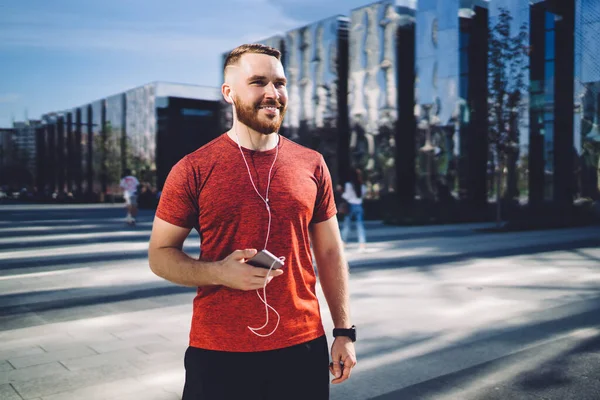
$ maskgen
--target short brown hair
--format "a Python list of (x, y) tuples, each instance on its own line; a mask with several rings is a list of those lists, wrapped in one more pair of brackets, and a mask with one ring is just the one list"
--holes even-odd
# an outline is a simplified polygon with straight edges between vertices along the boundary
[(230, 52), (226, 58), (224, 65), (224, 71), (229, 66), (238, 63), (242, 55), (247, 53), (262, 54), (269, 55), (281, 60), (281, 52), (275, 48), (261, 44), (244, 44), (237, 47)]

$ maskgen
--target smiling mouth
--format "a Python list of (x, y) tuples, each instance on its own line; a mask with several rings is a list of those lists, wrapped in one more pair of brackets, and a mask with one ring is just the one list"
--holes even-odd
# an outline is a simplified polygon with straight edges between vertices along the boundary
[(279, 110), (279, 108), (275, 106), (270, 105), (268, 106), (260, 106), (259, 109), (263, 109), (270, 112), (275, 112)]

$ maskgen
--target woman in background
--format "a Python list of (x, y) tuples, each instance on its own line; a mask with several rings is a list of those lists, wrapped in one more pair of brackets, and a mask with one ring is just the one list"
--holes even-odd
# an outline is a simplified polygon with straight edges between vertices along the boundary
[(350, 180), (345, 183), (344, 192), (341, 197), (349, 203), (349, 212), (345, 215), (342, 231), (342, 240), (347, 243), (350, 226), (352, 219), (355, 219), (358, 236), (359, 248), (361, 251), (365, 249), (366, 238), (363, 220), (363, 197), (366, 191), (366, 187), (363, 183), (361, 170), (357, 169), (350, 170)]

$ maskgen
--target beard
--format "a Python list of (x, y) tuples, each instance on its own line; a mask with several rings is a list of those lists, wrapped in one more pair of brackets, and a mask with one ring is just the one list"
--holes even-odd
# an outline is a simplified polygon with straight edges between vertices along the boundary
[[(262, 134), (267, 135), (279, 132), (282, 123), (287, 109), (286, 105), (281, 103), (276, 100), (251, 104), (243, 103), (236, 95), (233, 100), (238, 121), (242, 123), (251, 129)], [(279, 111), (278, 115), (272, 117), (268, 115), (263, 116), (259, 116), (260, 106), (275, 106)]]

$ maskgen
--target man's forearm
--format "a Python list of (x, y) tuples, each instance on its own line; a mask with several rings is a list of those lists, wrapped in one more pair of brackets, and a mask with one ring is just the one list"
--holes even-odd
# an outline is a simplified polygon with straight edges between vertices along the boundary
[(218, 275), (219, 265), (215, 262), (206, 262), (197, 260), (190, 257), (181, 250), (177, 248), (163, 247), (165, 248), (149, 248), (149, 262), (151, 270), (158, 276), (176, 284), (192, 287), (209, 286), (218, 284)]
[(326, 252), (319, 254), (315, 253), (320, 283), (327, 301), (335, 328), (350, 328), (351, 324), (351, 320), (349, 306), (348, 281), (348, 266), (341, 250)]

